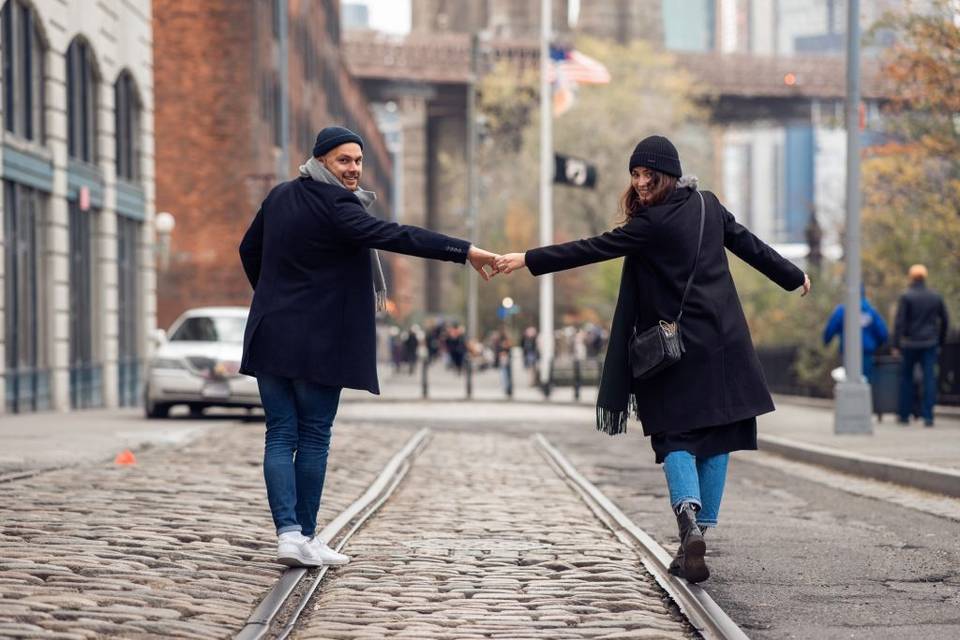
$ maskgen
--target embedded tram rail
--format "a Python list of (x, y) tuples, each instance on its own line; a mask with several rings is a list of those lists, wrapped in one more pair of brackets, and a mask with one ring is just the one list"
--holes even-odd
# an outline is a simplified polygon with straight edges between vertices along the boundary
[(656, 637), (670, 638), (745, 639), (746, 635), (702, 588), (668, 574), (669, 554), (597, 489), (544, 437), (499, 439), (488, 435), (433, 433), (426, 429), (417, 432), (390, 461), (365, 493), (318, 534), (339, 551), (351, 541), (354, 562), (337, 570), (292, 568), (285, 571), (235, 637), (242, 640), (267, 638), (406, 637), (549, 638), (554, 639)]

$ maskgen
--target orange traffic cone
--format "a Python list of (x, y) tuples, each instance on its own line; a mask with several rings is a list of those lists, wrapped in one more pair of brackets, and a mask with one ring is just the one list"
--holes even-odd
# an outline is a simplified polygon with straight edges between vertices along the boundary
[(117, 455), (114, 462), (119, 465), (136, 465), (136, 460), (135, 456), (131, 450), (127, 449)]

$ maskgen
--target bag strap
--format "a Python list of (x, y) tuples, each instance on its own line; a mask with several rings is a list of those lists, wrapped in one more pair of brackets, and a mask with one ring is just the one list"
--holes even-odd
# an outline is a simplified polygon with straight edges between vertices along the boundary
[(698, 246), (694, 263), (693, 268), (686, 284), (681, 301), (680, 310), (675, 322), (678, 323), (681, 319), (686, 298), (693, 281), (697, 268), (702, 246), (705, 218), (705, 202), (701, 192), (697, 191), (697, 194), (700, 198), (701, 202)]

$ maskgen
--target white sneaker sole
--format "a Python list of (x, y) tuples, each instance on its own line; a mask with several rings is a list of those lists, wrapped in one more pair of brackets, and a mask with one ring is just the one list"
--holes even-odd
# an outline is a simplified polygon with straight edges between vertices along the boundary
[(349, 564), (352, 559), (348, 557), (342, 560), (334, 560), (324, 561), (323, 564), (329, 566), (343, 566)]
[(285, 554), (277, 556), (276, 562), (283, 565), (291, 567), (318, 567), (323, 566), (324, 562), (311, 558), (303, 558), (302, 556), (295, 554)]

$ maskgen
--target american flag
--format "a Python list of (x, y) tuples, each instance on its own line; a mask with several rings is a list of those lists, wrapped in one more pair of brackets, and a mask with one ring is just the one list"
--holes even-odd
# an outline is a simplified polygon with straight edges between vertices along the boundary
[(551, 59), (554, 63), (551, 67), (550, 82), (556, 82), (558, 75), (563, 79), (569, 82), (579, 84), (606, 84), (611, 81), (611, 77), (605, 66), (598, 61), (576, 50), (552, 46), (550, 50)]

